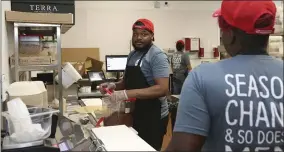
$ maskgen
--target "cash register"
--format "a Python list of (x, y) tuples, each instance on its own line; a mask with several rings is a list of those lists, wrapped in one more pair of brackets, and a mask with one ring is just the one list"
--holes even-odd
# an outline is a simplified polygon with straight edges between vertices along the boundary
[(115, 72), (116, 74), (116, 81), (119, 81), (120, 77), (120, 73), (125, 71), (126, 66), (128, 58), (128, 55), (107, 55), (105, 56), (105, 60), (106, 64), (105, 62), (106, 68), (105, 66), (106, 72)]
[(103, 71), (98, 72), (92, 71), (88, 71), (87, 73), (89, 81), (91, 84), (91, 89), (92, 91), (96, 91), (97, 90), (97, 86), (106, 81), (106, 78)]
[[(101, 84), (102, 83), (106, 82), (106, 78), (103, 71), (98, 71), (100, 72), (94, 71), (88, 71), (87, 73), (88, 77), (87, 79), (83, 79), (79, 81), (78, 82), (78, 88), (77, 93), (78, 91), (78, 97), (79, 99), (86, 98), (98, 98), (103, 97), (103, 96), (98, 89), (97, 91), (97, 86)], [(85, 89), (86, 88), (88, 89)]]

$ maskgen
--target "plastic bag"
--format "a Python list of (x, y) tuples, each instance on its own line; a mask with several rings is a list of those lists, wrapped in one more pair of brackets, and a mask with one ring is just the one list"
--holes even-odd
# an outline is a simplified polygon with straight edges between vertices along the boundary
[[(30, 116), (30, 113), (27, 107), (23, 101), (19, 98), (16, 98), (11, 100), (7, 102), (8, 113), (2, 113), (3, 116), (7, 119), (8, 123), (9, 131), (11, 139), (12, 140), (16, 142), (21, 142), (19, 143), (34, 141), (42, 139), (42, 137), (50, 130), (44, 130), (41, 125), (40, 123), (34, 123), (35, 119)], [(37, 117), (40, 118), (39, 122), (43, 121), (42, 117)]]

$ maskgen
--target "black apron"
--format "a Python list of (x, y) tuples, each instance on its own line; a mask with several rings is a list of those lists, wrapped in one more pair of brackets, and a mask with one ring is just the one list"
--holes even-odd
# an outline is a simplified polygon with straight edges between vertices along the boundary
[[(133, 128), (137, 131), (139, 136), (156, 150), (160, 150), (162, 144), (162, 140), (161, 135), (162, 134), (161, 127), (162, 123), (161, 116), (161, 104), (160, 100), (157, 98), (155, 99), (136, 99), (136, 101), (134, 105), (134, 109), (132, 113), (133, 121)], [(129, 66), (128, 63), (133, 55), (136, 53), (134, 52), (128, 59), (124, 78), (125, 86), (125, 90), (138, 89), (146, 88), (150, 87), (140, 67), (142, 59), (146, 55), (148, 51), (141, 56), (141, 57), (137, 65), (138, 66)]]

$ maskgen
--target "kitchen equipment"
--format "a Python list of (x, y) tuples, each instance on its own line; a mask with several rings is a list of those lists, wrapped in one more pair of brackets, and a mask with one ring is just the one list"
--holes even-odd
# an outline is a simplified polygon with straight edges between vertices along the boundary
[[(31, 120), (32, 124), (30, 124), (34, 127), (27, 127), (23, 128), (22, 132), (16, 132), (15, 128), (16, 123), (20, 123), (24, 120), (21, 119), (26, 119), (26, 117), (22, 118), (14, 118), (8, 111), (2, 112), (2, 116), (7, 120), (7, 131), (9, 134), (9, 136), (4, 137), (3, 142), (3, 149), (12, 149), (23, 148), (27, 147), (43, 145), (44, 144), (44, 140), (48, 138), (49, 137), (51, 133), (52, 115), (59, 112), (59, 110), (56, 110), (48, 108), (30, 107), (32, 108), (28, 108), (29, 116)], [(23, 136), (25, 133), (34, 136), (32, 136), (21, 141), (21, 140), (17, 139), (17, 137)]]

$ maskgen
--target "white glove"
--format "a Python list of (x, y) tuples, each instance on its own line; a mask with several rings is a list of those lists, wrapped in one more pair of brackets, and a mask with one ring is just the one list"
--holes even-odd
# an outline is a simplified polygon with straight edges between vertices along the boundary
[(121, 102), (128, 99), (128, 97), (125, 90), (121, 90), (123, 91), (115, 91), (110, 95), (108, 95), (110, 96), (106, 98), (109, 98), (110, 102), (114, 103)]
[(116, 86), (115, 83), (102, 83), (99, 88), (99, 89), (102, 94), (106, 94), (107, 92), (103, 89), (106, 88), (111, 91), (111, 92), (115, 90)]

